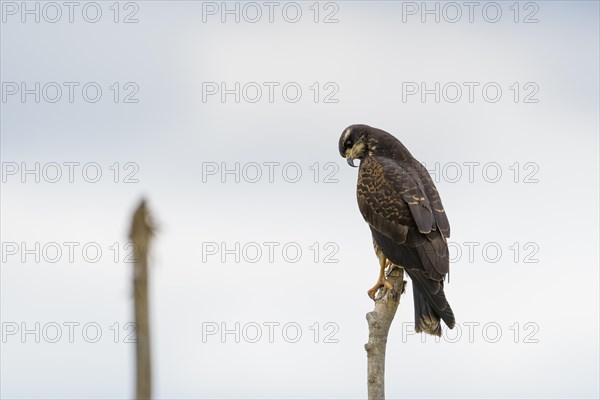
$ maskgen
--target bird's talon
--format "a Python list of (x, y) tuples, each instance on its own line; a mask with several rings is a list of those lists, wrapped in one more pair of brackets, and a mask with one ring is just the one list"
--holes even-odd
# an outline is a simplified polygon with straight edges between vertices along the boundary
[[(384, 278), (380, 278), (377, 282), (375, 286), (369, 290), (368, 289), (368, 294), (371, 299), (374, 300), (378, 300), (382, 298), (385, 293), (385, 289), (380, 291), (381, 287), (386, 288), (389, 290), (393, 290), (393, 285), (388, 281)], [(376, 296), (379, 291), (381, 294), (381, 296)]]
[(394, 270), (394, 269), (398, 268), (398, 267), (390, 262), (390, 263), (387, 264), (385, 273), (385, 277), (391, 276), (390, 275)]
[(374, 289), (370, 289), (368, 292), (368, 296), (373, 300), (375, 300), (375, 296), (378, 290), (379, 289), (372, 290)]

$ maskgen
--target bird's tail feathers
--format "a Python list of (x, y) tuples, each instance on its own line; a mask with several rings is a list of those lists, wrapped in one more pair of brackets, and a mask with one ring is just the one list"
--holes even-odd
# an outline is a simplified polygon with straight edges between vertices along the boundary
[(417, 270), (407, 270), (407, 272), (413, 282), (413, 292), (415, 316), (415, 332), (424, 332), (432, 335), (441, 336), (441, 332), (440, 317), (445, 323), (451, 330), (455, 325), (455, 318), (449, 304), (446, 299), (443, 289), (443, 281), (436, 281), (428, 278), (423, 271)]
[(413, 292), (415, 316), (415, 330), (417, 333), (424, 332), (430, 334), (430, 335), (441, 336), (440, 317), (429, 305), (425, 298), (417, 288), (413, 284)]

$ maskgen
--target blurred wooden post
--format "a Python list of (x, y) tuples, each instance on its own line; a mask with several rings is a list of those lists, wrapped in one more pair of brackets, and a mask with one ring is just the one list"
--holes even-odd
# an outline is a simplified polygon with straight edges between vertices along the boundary
[(393, 292), (383, 288), (381, 294), (375, 301), (375, 305), (374, 310), (366, 314), (369, 330), (369, 339), (365, 347), (368, 359), (368, 400), (381, 400), (385, 399), (385, 357), (388, 334), (390, 327), (396, 313), (400, 300), (401, 294), (404, 293), (406, 281), (403, 280), (404, 272), (402, 268), (396, 267), (387, 275), (387, 280), (392, 284), (394, 288)]
[(151, 399), (151, 368), (150, 335), (148, 303), (148, 267), (147, 263), (149, 246), (153, 231), (148, 216), (145, 200), (142, 200), (133, 216), (130, 234), (130, 239), (134, 244), (136, 252), (133, 281), (134, 297), (134, 307), (135, 321), (137, 329), (136, 352), (136, 399)]

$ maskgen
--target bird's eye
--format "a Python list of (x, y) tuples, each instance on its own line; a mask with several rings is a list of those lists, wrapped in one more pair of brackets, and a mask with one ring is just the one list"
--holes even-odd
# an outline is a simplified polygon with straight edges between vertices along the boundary
[(347, 140), (345, 143), (345, 147), (347, 148), (352, 146), (352, 142), (351, 140)]

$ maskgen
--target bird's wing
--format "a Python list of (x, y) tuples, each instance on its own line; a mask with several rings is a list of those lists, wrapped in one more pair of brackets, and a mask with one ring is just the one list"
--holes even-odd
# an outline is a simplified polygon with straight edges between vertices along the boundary
[(405, 243), (408, 235), (408, 229), (414, 223), (408, 206), (399, 193), (403, 189), (394, 184), (387, 179), (383, 164), (374, 157), (368, 157), (361, 161), (357, 186), (357, 198), (360, 211), (367, 223), (386, 236), (398, 243)]
[(417, 171), (418, 177), (422, 183), (426, 196), (429, 200), (438, 229), (446, 238), (450, 237), (450, 225), (438, 191), (427, 169), (419, 162), (415, 161), (417, 163), (418, 173)]
[(429, 233), (437, 227), (431, 204), (419, 179), (415, 179), (414, 174), (404, 169), (393, 160), (381, 157), (367, 157), (361, 164), (357, 188), (359, 208), (365, 220), (387, 236), (396, 240), (400, 243), (405, 243), (409, 228), (416, 225), (420, 233), (425, 234)]
[(393, 160), (382, 157), (367, 157), (361, 164), (357, 188), (357, 193), (359, 208), (365, 220), (375, 229), (398, 244), (406, 245), (416, 249), (425, 268), (431, 276), (442, 276), (446, 274), (449, 266), (446, 240), (444, 236), (438, 229), (438, 218), (434, 206), (426, 194), (431, 189), (424, 186), (417, 172), (405, 169)]

